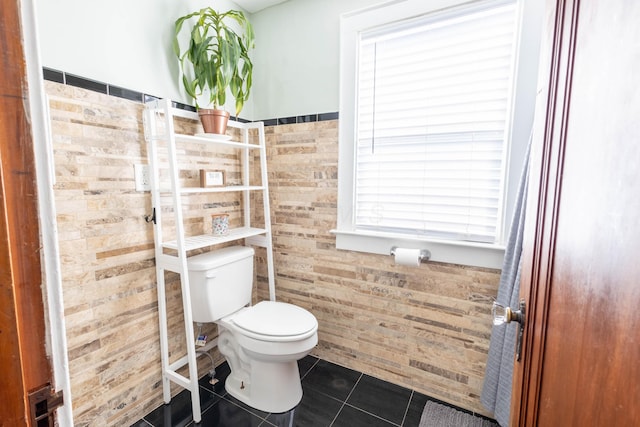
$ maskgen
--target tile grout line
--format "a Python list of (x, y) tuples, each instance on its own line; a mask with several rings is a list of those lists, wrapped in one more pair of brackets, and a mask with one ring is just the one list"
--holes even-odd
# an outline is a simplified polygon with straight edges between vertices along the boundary
[(415, 391), (412, 388), (411, 393), (411, 394), (407, 403), (407, 406), (404, 413), (403, 418), (400, 425), (403, 426), (406, 420), (407, 415), (412, 402)]
[[(263, 417), (240, 405), (232, 400), (222, 396), (222, 400), (224, 400), (240, 409), (249, 414), (262, 420), (263, 422), (259, 424), (259, 426), (263, 425), (266, 422), (271, 425), (274, 425), (268, 421), (267, 422), (267, 417), (272, 413), (267, 413), (266, 417), (263, 418)], [(225, 396), (229, 395), (228, 392)], [(251, 408), (254, 409), (256, 408)]]
[(375, 418), (379, 419), (385, 422), (394, 426), (401, 427), (402, 425), (403, 424), (398, 424), (392, 421), (381, 416), (367, 411), (362, 408), (353, 405), (345, 402), (344, 406), (348, 406), (358, 411), (371, 416)]
[(320, 358), (316, 358), (316, 360), (308, 370), (307, 368), (307, 370), (301, 378), (300, 377), (301, 382), (318, 363), (320, 360)]
[(356, 382), (343, 402), (340, 408), (337, 412), (335, 416), (329, 426), (329, 427), (333, 426), (334, 423), (343, 409), (346, 404), (347, 401), (357, 386), (364, 374), (361, 372)]

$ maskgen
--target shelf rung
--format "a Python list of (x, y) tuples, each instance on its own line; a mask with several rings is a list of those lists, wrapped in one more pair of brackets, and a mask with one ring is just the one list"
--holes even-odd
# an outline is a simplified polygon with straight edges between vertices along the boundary
[(184, 388), (191, 391), (192, 389), (190, 380), (183, 376), (171, 370), (168, 370), (163, 373), (170, 379), (170, 380), (178, 384)]
[[(202, 235), (185, 238), (185, 250), (188, 251), (228, 242), (249, 237), (255, 236), (266, 233), (265, 229), (249, 227), (250, 228), (243, 228), (231, 229), (228, 234), (220, 236), (211, 234)], [(178, 250), (178, 245), (176, 240), (163, 243), (163, 247), (169, 249)]]
[[(218, 339), (217, 337), (207, 342), (206, 346), (198, 347), (196, 349), (196, 361), (198, 357), (204, 353), (199, 353), (200, 351), (207, 352), (217, 346)], [(188, 356), (186, 355), (171, 364), (169, 367), (171, 370), (175, 371), (186, 365), (188, 362)]]
[(247, 245), (263, 247), (267, 248), (267, 239), (265, 235), (256, 235), (258, 236), (254, 236), (247, 238), (246, 239), (246, 243)]
[[(209, 187), (184, 187), (180, 189), (180, 194), (187, 194), (210, 193), (236, 192), (245, 191), (258, 191), (266, 189), (264, 186), (242, 186), (237, 186)], [(159, 191), (162, 194), (172, 194), (172, 190), (168, 188), (160, 188)]]
[(187, 142), (191, 142), (209, 144), (225, 145), (231, 147), (238, 148), (262, 149), (263, 146), (256, 144), (245, 143), (231, 140), (214, 139), (203, 136), (180, 134), (176, 134), (175, 137), (176, 141)]
[[(265, 186), (225, 186), (221, 187), (207, 187), (209, 188), (201, 187), (186, 187), (181, 189), (180, 192), (181, 194), (204, 193), (233, 192), (244, 191), (249, 191), (264, 190)], [(170, 190), (165, 191), (170, 193)]]
[(157, 257), (156, 262), (159, 267), (177, 273), (181, 273), (181, 268), (182, 270), (181, 263), (179, 257), (173, 255), (161, 254), (159, 260)]

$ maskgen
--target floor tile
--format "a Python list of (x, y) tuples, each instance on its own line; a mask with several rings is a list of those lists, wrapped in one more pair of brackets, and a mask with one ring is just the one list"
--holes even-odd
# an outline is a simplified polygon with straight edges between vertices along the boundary
[(406, 416), (402, 427), (418, 427), (419, 425), (423, 410), (428, 398), (426, 395), (419, 393), (414, 391), (410, 401)]
[(192, 421), (192, 412), (190, 396), (188, 391), (184, 390), (174, 397), (172, 399), (170, 403), (159, 407), (143, 418), (155, 427), (184, 427)]
[[(298, 425), (296, 419), (298, 414), (297, 407), (287, 412), (275, 414), (270, 414), (265, 422), (261, 427), (271, 426), (280, 427), (294, 427)], [(317, 425), (320, 426), (320, 424)]]
[(307, 374), (302, 381), (303, 385), (316, 390), (342, 401), (346, 399), (362, 373), (328, 362), (320, 359), (311, 370)]
[(325, 427), (329, 426), (342, 406), (342, 402), (326, 395), (308, 386), (303, 386), (303, 397), (301, 402), (295, 409), (293, 413), (293, 422), (289, 424), (286, 423), (291, 420), (291, 414), (270, 414), (266, 420), (277, 426), (316, 427)]
[(227, 362), (225, 362), (216, 367), (215, 379), (219, 381), (215, 384), (210, 384), (210, 377), (207, 375), (201, 378), (199, 382), (200, 386), (217, 394), (221, 396), (226, 395), (225, 384), (226, 379), (230, 373), (230, 369)]
[[(184, 390), (172, 398), (171, 402), (156, 409), (143, 418), (155, 427), (182, 427), (186, 426), (193, 420), (192, 415), (191, 394), (188, 390)], [(200, 395), (201, 411), (203, 412), (222, 398), (207, 390), (200, 387)]]
[(394, 424), (362, 411), (356, 408), (346, 405), (345, 405), (338, 414), (338, 416), (332, 425), (332, 427), (389, 427), (394, 426)]
[(424, 406), (428, 400), (437, 400), (410, 390), (312, 356), (308, 356), (298, 361), (303, 389), (303, 399), (293, 411), (282, 414), (270, 414), (250, 407), (229, 395), (223, 386), (231, 370), (226, 362), (216, 368), (216, 384), (210, 384), (208, 375), (200, 380), (201, 391), (202, 421), (198, 424), (193, 424), (190, 393), (184, 390), (172, 399), (171, 403), (157, 408), (130, 427), (194, 427), (198, 426), (215, 427), (254, 427), (357, 427), (361, 426), (386, 427), (418, 427)]
[(348, 399), (346, 403), (399, 425), (402, 423), (405, 414), (412, 394), (411, 390), (367, 375), (362, 375)]
[(252, 413), (258, 417), (264, 419), (266, 419), (269, 414), (268, 412), (265, 412), (249, 406), (232, 396), (228, 394), (223, 398), (248, 412)]
[(313, 356), (309, 355), (297, 361), (299, 370), (299, 372), (302, 379), (309, 371), (318, 361), (318, 358), (317, 358)]
[(210, 427), (257, 427), (264, 423), (264, 419), (252, 413), (245, 410), (239, 406), (226, 399), (222, 399), (203, 413), (201, 423), (195, 425)]

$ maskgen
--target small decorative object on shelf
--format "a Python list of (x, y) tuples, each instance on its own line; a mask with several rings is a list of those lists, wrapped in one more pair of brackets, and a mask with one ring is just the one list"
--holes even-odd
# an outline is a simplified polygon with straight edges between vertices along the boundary
[(209, 171), (205, 170), (200, 170), (200, 187), (215, 187), (224, 185), (224, 171), (220, 170)]
[(212, 226), (213, 234), (222, 236), (228, 234), (229, 228), (229, 214), (213, 214), (212, 217)]

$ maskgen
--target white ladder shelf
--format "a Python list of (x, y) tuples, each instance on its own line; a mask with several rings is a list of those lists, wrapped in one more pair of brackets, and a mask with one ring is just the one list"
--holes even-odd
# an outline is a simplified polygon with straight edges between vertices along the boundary
[[(175, 108), (170, 100), (156, 100), (146, 103), (143, 119), (149, 159), (152, 202), (154, 209), (154, 233), (162, 371), (163, 399), (167, 405), (171, 399), (170, 386), (173, 382), (190, 391), (192, 400), (193, 420), (197, 423), (201, 421), (201, 414), (195, 342), (187, 262), (188, 252), (242, 239), (247, 244), (266, 248), (270, 300), (275, 300), (275, 284), (268, 190), (265, 137), (263, 122), (244, 123), (230, 120), (229, 127), (239, 129), (242, 141), (215, 139), (203, 136), (176, 134), (174, 120), (178, 117), (198, 121), (197, 113)], [(239, 150), (243, 185), (205, 188), (197, 187), (182, 187), (178, 162), (179, 144), (214, 144)], [(240, 192), (242, 196), (244, 226), (232, 229), (224, 236), (209, 234), (186, 236), (183, 215), (183, 199), (192, 195), (205, 194), (212, 198), (224, 192)], [(184, 316), (184, 326), (186, 338), (186, 355), (171, 364), (169, 356), (167, 306), (166, 302), (165, 271), (178, 273), (180, 277)], [(251, 223), (251, 192), (262, 192), (264, 215), (263, 227), (253, 227)], [(259, 150), (260, 185), (250, 185), (250, 152), (254, 150)], [(171, 240), (164, 239), (163, 225), (175, 227), (175, 234)], [(163, 223), (163, 200), (168, 209), (173, 209), (173, 217)], [(250, 132), (253, 128), (257, 130), (258, 144), (250, 143)], [(168, 174), (169, 184), (160, 184), (161, 170)], [(180, 374), (178, 370), (188, 364), (188, 377)], [(162, 148), (164, 157), (162, 164), (159, 154)], [(167, 196), (170, 200), (170, 206), (166, 203)]]

